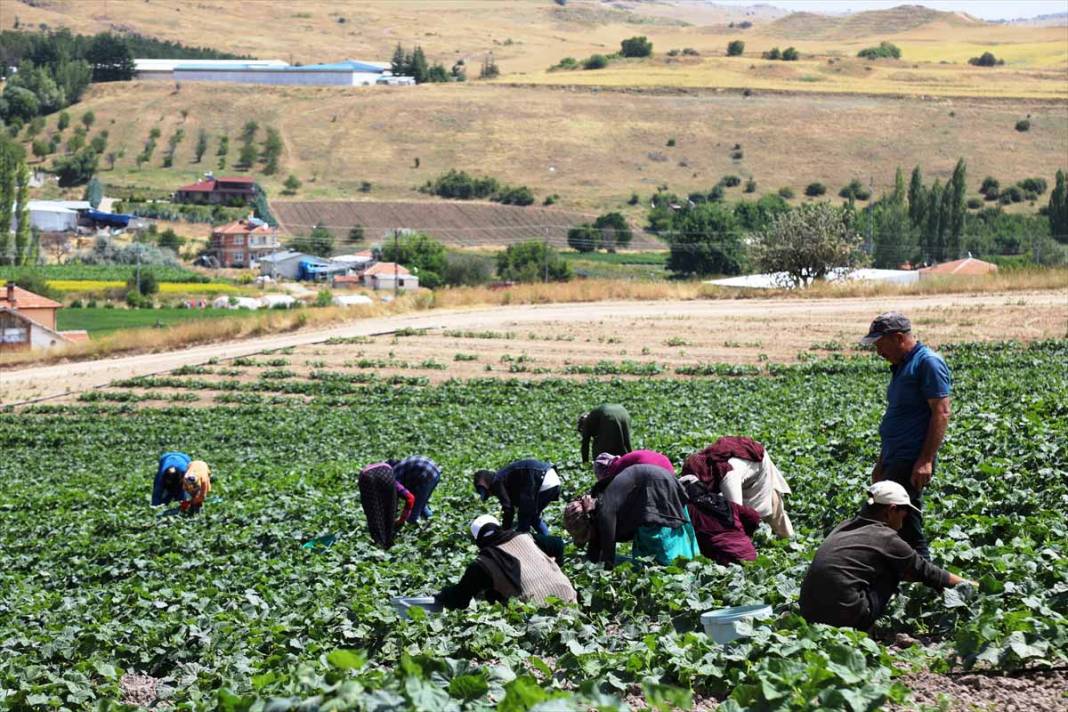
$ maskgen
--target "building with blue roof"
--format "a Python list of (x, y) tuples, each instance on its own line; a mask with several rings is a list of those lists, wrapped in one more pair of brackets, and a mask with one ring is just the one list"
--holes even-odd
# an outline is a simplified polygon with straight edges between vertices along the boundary
[(415, 84), (410, 77), (393, 77), (388, 63), (368, 62), (347, 59), (337, 62), (298, 66), (271, 66), (253, 61), (223, 65), (214, 61), (189, 61), (173, 66), (174, 80), (180, 82), (208, 81), (292, 86), (342, 86), (346, 87), (369, 86), (380, 84), (398, 85)]

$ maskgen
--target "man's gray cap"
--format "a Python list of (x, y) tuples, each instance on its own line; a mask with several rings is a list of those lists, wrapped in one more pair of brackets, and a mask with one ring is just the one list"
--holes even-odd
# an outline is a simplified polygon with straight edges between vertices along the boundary
[(895, 333), (907, 333), (911, 332), (911, 323), (909, 319), (901, 313), (895, 312), (886, 312), (876, 317), (871, 324), (868, 334), (860, 340), (860, 345), (869, 345), (873, 344), (880, 338), (885, 335)]

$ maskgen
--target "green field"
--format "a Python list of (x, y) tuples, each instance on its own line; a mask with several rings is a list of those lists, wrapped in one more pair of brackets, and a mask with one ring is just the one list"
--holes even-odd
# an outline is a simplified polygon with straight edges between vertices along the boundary
[[(797, 593), (807, 564), (829, 527), (857, 511), (875, 453), (887, 375), (885, 365), (870, 357), (807, 362), (762, 376), (678, 381), (451, 381), (438, 386), (344, 383), (336, 378), (311, 379), (298, 391), (295, 379), (266, 379), (244, 406), (156, 410), (119, 406), (39, 406), (0, 416), (0, 478), (6, 490), (0, 520), (0, 706), (14, 710), (115, 709), (123, 672), (155, 676), (166, 705), (189, 710), (257, 710), (324, 709), (522, 710), (623, 709), (624, 698), (675, 708), (724, 700), (724, 710), (872, 709), (908, 694), (895, 679), (900, 670), (1017, 669), (1068, 663), (1068, 533), (1061, 504), (1068, 495), (1068, 379), (1063, 368), (1068, 340), (1032, 344), (963, 345), (943, 350), (955, 376), (954, 418), (926, 507), (933, 556), (941, 564), (980, 582), (980, 594), (966, 605), (917, 585), (905, 585), (878, 631), (881, 637), (904, 631), (923, 638), (924, 645), (899, 650), (856, 632), (806, 624), (797, 614)], [(668, 567), (622, 565), (607, 573), (569, 548), (565, 569), (579, 593), (578, 606), (476, 605), (467, 610), (402, 622), (387, 602), (394, 595), (431, 593), (456, 580), (476, 551), (464, 532), (471, 517), (490, 509), (471, 494), (469, 473), (531, 455), (557, 462), (569, 497), (591, 485), (592, 475), (579, 465), (573, 419), (591, 405), (610, 400), (624, 403), (634, 417), (634, 445), (662, 450), (675, 461), (719, 435), (742, 432), (766, 443), (794, 490), (786, 503), (799, 535), (791, 542), (757, 533), (758, 560), (726, 569), (703, 559)], [(368, 540), (355, 482), (360, 464), (415, 452), (428, 454), (444, 466), (430, 525), (402, 532), (393, 550), (379, 551)], [(198, 518), (162, 517), (148, 506), (156, 457), (179, 448), (211, 463), (218, 497)], [(744, 640), (718, 647), (699, 630), (700, 612), (758, 601), (772, 604), (777, 615)], [(338, 544), (317, 554), (300, 544), (328, 532), (340, 532)], [(122, 386), (151, 395), (151, 379)], [(189, 385), (223, 379), (207, 369)], [(545, 517), (559, 533), (560, 503)]]
[[(134, 265), (55, 264), (31, 267), (0, 266), (0, 280), (16, 279), (25, 274), (36, 274), (47, 280), (76, 280), (125, 281), (135, 274), (136, 269)], [(179, 267), (145, 266), (142, 269), (151, 271), (159, 282), (176, 282), (187, 283), (212, 281), (208, 277), (191, 270)]]
[(119, 330), (146, 327), (165, 327), (194, 320), (212, 319), (226, 317), (238, 317), (256, 313), (247, 310), (162, 308), (149, 309), (67, 308), (57, 311), (57, 329), (62, 330), (87, 330), (92, 337), (102, 336)]

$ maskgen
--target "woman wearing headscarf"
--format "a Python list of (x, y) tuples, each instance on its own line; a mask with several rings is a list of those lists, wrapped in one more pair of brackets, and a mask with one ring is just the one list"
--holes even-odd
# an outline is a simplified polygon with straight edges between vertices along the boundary
[(435, 602), (449, 609), (462, 609), (468, 606), (472, 598), (482, 596), (491, 602), (504, 602), (513, 597), (529, 602), (544, 603), (550, 596), (572, 604), (577, 598), (574, 588), (559, 566), (560, 560), (552, 558), (531, 535), (503, 529), (497, 519), (489, 515), (482, 515), (471, 522), (470, 531), (480, 553), (467, 568), (458, 583), (445, 588), (434, 596)]
[[(388, 549), (393, 545), (396, 532), (410, 516), (415, 506), (416, 497), (397, 481), (392, 467), (388, 463), (382, 462), (366, 466), (359, 472), (358, 481), (362, 507), (366, 517), (369, 531), (374, 542), (383, 548)], [(401, 516), (396, 519), (397, 501), (399, 496), (405, 502)]]
[(197, 460), (191, 461), (182, 478), (181, 483), (183, 494), (183, 500), (180, 505), (181, 511), (188, 514), (196, 514), (201, 508), (207, 496), (212, 489), (210, 475), (210, 470), (206, 462)]
[(786, 511), (783, 496), (791, 491), (783, 476), (762, 444), (748, 437), (730, 436), (720, 438), (706, 448), (687, 457), (683, 464), (682, 475), (694, 475), (705, 484), (709, 491), (722, 493), (730, 502), (744, 504), (756, 510), (779, 538), (791, 538), (795, 532)]
[(183, 478), (191, 462), (190, 456), (181, 452), (172, 451), (163, 453), (159, 459), (158, 467), (154, 482), (151, 502), (152, 506), (166, 505), (173, 501), (179, 501), (183, 499)]
[(698, 546), (686, 507), (685, 493), (672, 471), (654, 465), (638, 464), (627, 468), (613, 477), (600, 480), (589, 495), (569, 504), (565, 509), (565, 525), (580, 546), (585, 539), (589, 559), (611, 569), (616, 562), (616, 543), (632, 541), (632, 557), (653, 557), (658, 563), (666, 565), (678, 558), (691, 559), (698, 554)]
[(687, 475), (680, 478), (688, 499), (687, 507), (702, 555), (722, 565), (728, 565), (742, 561), (756, 559), (757, 553), (751, 538), (761, 521), (760, 513), (750, 507), (730, 502), (721, 493), (710, 491), (695, 475)]

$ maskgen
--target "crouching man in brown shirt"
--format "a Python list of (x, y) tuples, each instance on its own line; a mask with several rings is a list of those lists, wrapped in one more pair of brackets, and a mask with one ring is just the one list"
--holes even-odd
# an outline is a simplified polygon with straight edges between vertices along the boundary
[(918, 582), (937, 589), (969, 582), (938, 567), (920, 556), (898, 533), (913, 506), (905, 489), (896, 482), (884, 480), (870, 486), (866, 507), (859, 516), (838, 526), (820, 546), (807, 572), (801, 588), (800, 607), (802, 615), (810, 622), (868, 630), (884, 612), (902, 580)]

